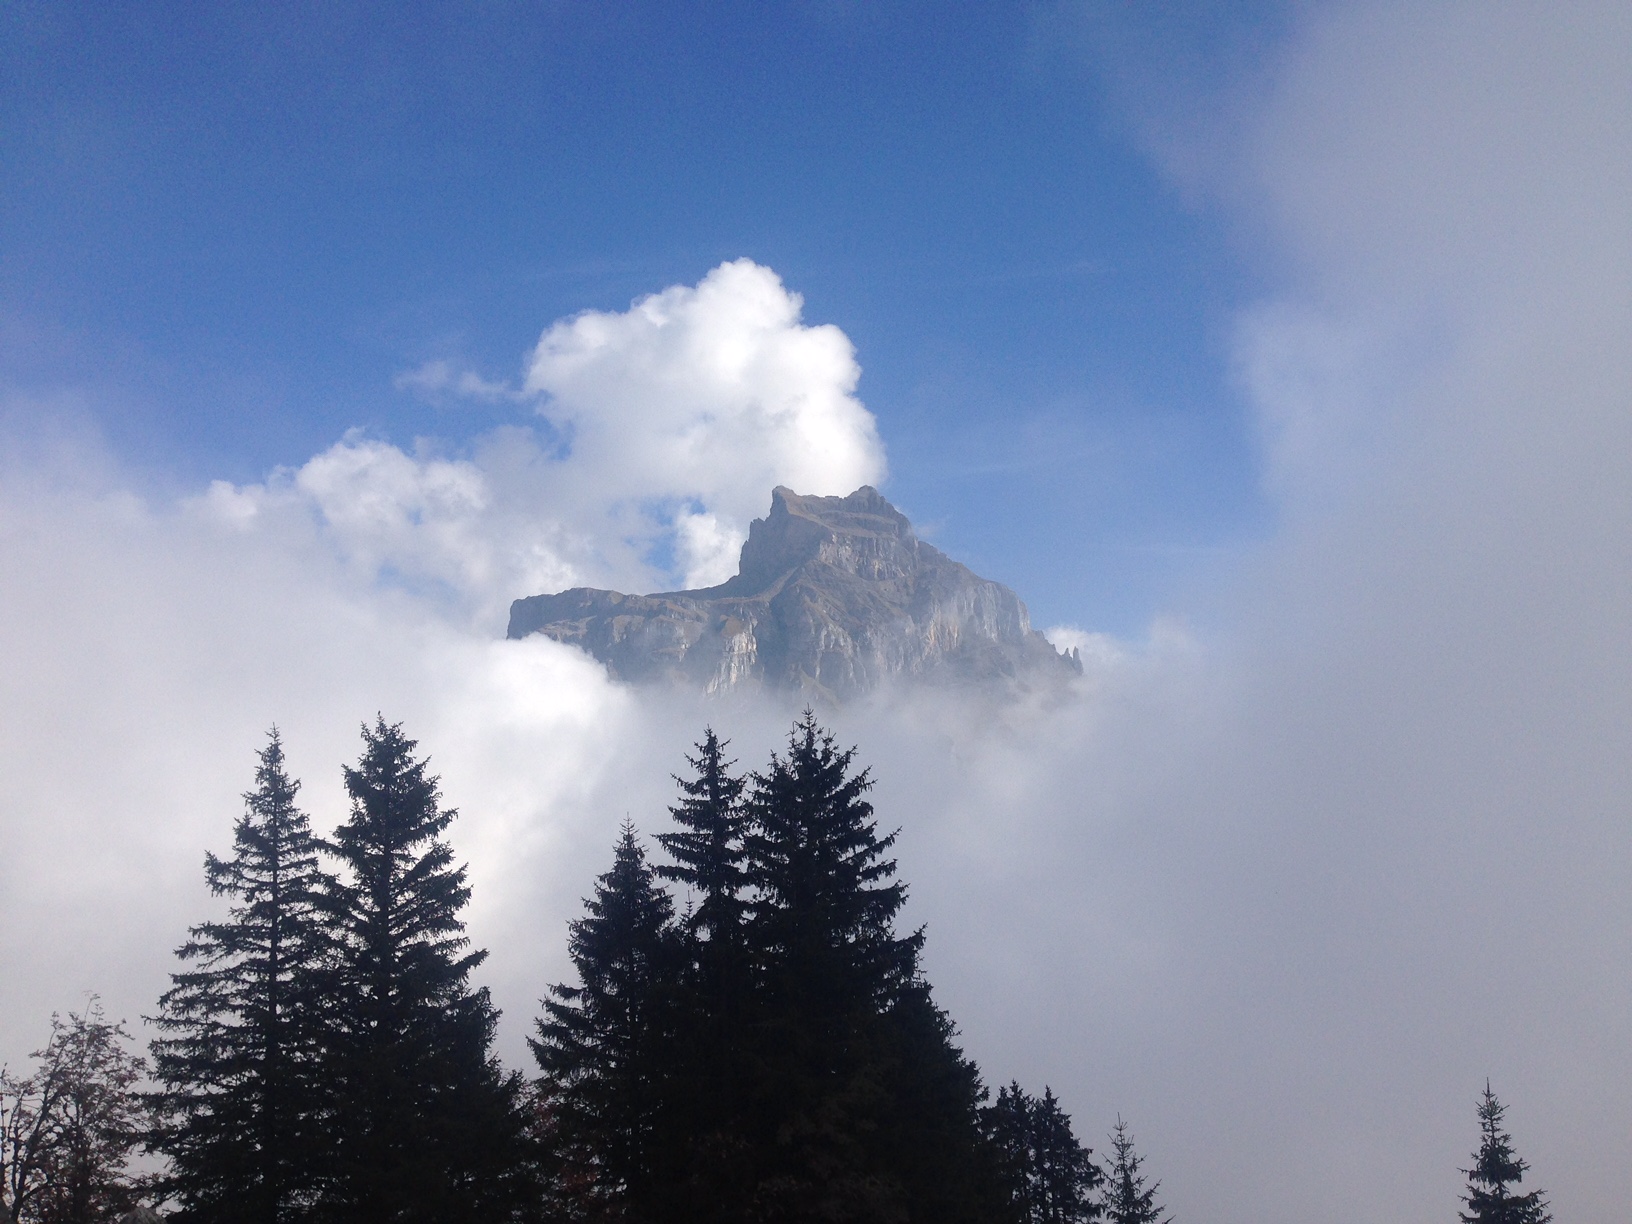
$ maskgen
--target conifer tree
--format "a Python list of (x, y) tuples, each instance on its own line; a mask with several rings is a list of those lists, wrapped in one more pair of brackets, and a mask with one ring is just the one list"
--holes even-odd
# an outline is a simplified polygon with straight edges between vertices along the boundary
[(981, 1154), (976, 1112), (981, 1093), (977, 1071), (954, 1046), (952, 1024), (933, 1003), (917, 969), (923, 931), (898, 937), (893, 925), (906, 897), (888, 854), (896, 835), (879, 836), (866, 795), (872, 784), (867, 771), (852, 771), (854, 749), (840, 751), (808, 710), (790, 733), (786, 757), (773, 755), (769, 768), (752, 778), (744, 871), (753, 890), (747, 929), (756, 978), (753, 1060), (757, 1077), (745, 1133), (757, 1139), (753, 1211), (772, 1219), (970, 1219), (985, 1208), (987, 1196), (969, 1181)]
[(871, 805), (864, 797), (873, 785), (867, 770), (851, 773), (855, 749), (839, 750), (808, 709), (790, 734), (786, 758), (774, 754), (767, 772), (754, 775), (746, 849), (746, 877), (757, 893), (750, 907), (750, 935), (766, 994), (786, 1006), (795, 1004), (830, 1023), (857, 1008), (877, 1012), (916, 976), (923, 931), (898, 939), (892, 923), (905, 901), (905, 886), (894, 878), (896, 861), (885, 857), (898, 835), (878, 836)]
[(1501, 1129), (1505, 1109), (1492, 1092), (1488, 1082), (1477, 1110), (1481, 1131), (1481, 1142), (1472, 1167), (1463, 1171), (1468, 1178), (1468, 1189), (1463, 1198), (1468, 1210), (1459, 1214), (1464, 1224), (1547, 1224), (1551, 1219), (1544, 1196), (1540, 1190), (1518, 1195), (1508, 1188), (1520, 1184), (1529, 1165), (1514, 1153), (1510, 1136)]
[(748, 1175), (742, 1163), (746, 1145), (739, 1129), (748, 1088), (747, 1033), (753, 981), (745, 940), (744, 779), (732, 772), (735, 762), (725, 759), (725, 743), (710, 727), (687, 759), (692, 775), (675, 778), (682, 798), (668, 810), (680, 831), (660, 834), (656, 839), (674, 862), (655, 868), (660, 877), (687, 885), (688, 905), (681, 928), (685, 970), (676, 1011), (676, 1051), (667, 1078), (670, 1101), (661, 1143), (666, 1166), (681, 1172), (670, 1190), (670, 1219), (718, 1219), (721, 1204), (729, 1201)]
[(364, 750), (357, 766), (344, 771), (352, 812), (326, 849), (345, 867), (345, 876), (328, 880), (324, 903), (336, 949), (335, 1014), (327, 1026), (323, 1069), (333, 1098), (332, 1156), (322, 1215), (345, 1221), (488, 1221), (507, 1218), (524, 1189), (517, 1180), (527, 1171), (521, 1137), (520, 1078), (504, 1074), (489, 1053), (498, 1017), (486, 989), (472, 989), (469, 976), (487, 954), (469, 948), (460, 914), (471, 893), (443, 835), (457, 814), (441, 807), (438, 781), (413, 754), (416, 743), (382, 718), (363, 730)]
[(979, 1107), (987, 1095), (977, 1066), (956, 1046), (956, 1028), (947, 1013), (934, 1003), (928, 982), (915, 975), (880, 1016), (881, 1039), (874, 1048), (878, 1064), (871, 1079), (882, 1089), (882, 1099), (873, 1116), (876, 1129), (863, 1140), (875, 1150), (880, 1167), (900, 1182), (911, 1220), (987, 1222), (1001, 1217), (1002, 1197), (995, 1163), (980, 1132)]
[(982, 1110), (982, 1130), (996, 1158), (998, 1179), (1009, 1210), (1006, 1217), (1016, 1224), (1030, 1224), (1036, 1218), (1034, 1210), (1034, 1168), (1033, 1109), (1035, 1102), (1014, 1080), (1009, 1086), (1000, 1087), (994, 1102)]
[(687, 916), (686, 927), (703, 946), (696, 950), (712, 989), (724, 987), (719, 975), (733, 972), (740, 958), (746, 904), (742, 895), (745, 886), (742, 797), (746, 781), (730, 772), (735, 762), (724, 760), (725, 741), (721, 741), (711, 727), (705, 730), (705, 739), (696, 746), (697, 756), (686, 756), (695, 776), (676, 779), (683, 798), (668, 810), (682, 831), (658, 834), (657, 841), (675, 862), (655, 869), (660, 877), (687, 885), (699, 898)]
[(1162, 1218), (1164, 1209), (1155, 1203), (1155, 1194), (1160, 1185), (1159, 1181), (1146, 1185), (1147, 1180), (1141, 1170), (1143, 1161), (1137, 1154), (1125, 1123), (1119, 1118), (1112, 1134), (1112, 1163), (1108, 1175), (1104, 1198), (1104, 1216), (1107, 1224), (1170, 1224)]
[(569, 926), (569, 952), (578, 973), (580, 985), (555, 985), (530, 1044), (544, 1076), (543, 1087), (556, 1113), (557, 1140), (565, 1177), (580, 1184), (577, 1207), (594, 1218), (623, 1214), (646, 1220), (677, 1179), (659, 1146), (667, 1074), (672, 1056), (673, 996), (680, 972), (671, 898), (660, 888), (630, 825), (624, 824), (611, 868), (598, 879), (583, 916)]
[(1011, 1209), (1010, 1217), (1022, 1224), (1077, 1224), (1098, 1219), (1103, 1210), (1094, 1193), (1105, 1177), (1092, 1160), (1090, 1151), (1076, 1139), (1069, 1119), (1048, 1087), (1041, 1099), (1030, 1096), (1016, 1082), (1000, 1090), (996, 1101), (983, 1112), (983, 1129), (999, 1160), (1000, 1176)]
[(178, 1220), (241, 1222), (271, 1224), (298, 1216), (314, 1197), (322, 1103), (314, 1073), (323, 939), (315, 906), (319, 881), (317, 850), (306, 815), (295, 804), (299, 784), (288, 777), (281, 742), (275, 728), (260, 755), (255, 780), (234, 830), (234, 854), (225, 860), (206, 854), (205, 870), (210, 892), (233, 900), (225, 920), (196, 925), (177, 955), (194, 967), (175, 974), (152, 1022), (162, 1035), (151, 1044), (155, 1071), (162, 1088), (152, 1098), (161, 1116), (153, 1145), (170, 1158), (162, 1189), (179, 1204)]
[(1093, 1162), (1091, 1150), (1084, 1147), (1075, 1137), (1070, 1120), (1047, 1085), (1042, 1099), (1034, 1100), (1032, 1128), (1039, 1210), (1033, 1219), (1040, 1224), (1073, 1224), (1097, 1219), (1102, 1212), (1093, 1193), (1103, 1181), (1103, 1174)]

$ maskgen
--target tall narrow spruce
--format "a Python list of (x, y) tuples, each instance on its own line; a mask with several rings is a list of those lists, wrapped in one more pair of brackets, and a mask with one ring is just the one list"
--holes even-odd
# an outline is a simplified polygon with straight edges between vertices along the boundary
[(1164, 1209), (1155, 1201), (1160, 1182), (1150, 1182), (1143, 1171), (1143, 1158), (1138, 1155), (1126, 1125), (1119, 1116), (1112, 1134), (1111, 1164), (1104, 1195), (1104, 1216), (1107, 1224), (1171, 1224), (1163, 1215)]
[(1029, 1095), (1014, 1081), (1009, 1086), (1001, 1088), (994, 1103), (982, 1111), (983, 1130), (996, 1158), (1010, 1218), (1020, 1224), (1087, 1224), (1100, 1218), (1105, 1208), (1096, 1193), (1105, 1176), (1092, 1159), (1092, 1153), (1077, 1140), (1069, 1118), (1048, 1086), (1041, 1099)]
[(752, 891), (747, 932), (756, 985), (750, 1058), (755, 1073), (745, 1133), (754, 1145), (754, 1211), (767, 1218), (801, 1220), (990, 1219), (994, 1186), (978, 1130), (979, 1073), (953, 1043), (955, 1031), (918, 971), (924, 931), (898, 935), (894, 924), (907, 896), (889, 852), (897, 835), (879, 835), (867, 794), (873, 784), (867, 771), (854, 769), (854, 749), (841, 750), (808, 709), (791, 731), (786, 751), (751, 779), (745, 869)]
[(318, 858), (307, 815), (295, 804), (299, 784), (288, 776), (282, 742), (274, 728), (259, 756), (254, 789), (245, 794), (230, 859), (206, 854), (205, 873), (211, 893), (231, 900), (225, 919), (196, 925), (176, 954), (191, 967), (175, 974), (152, 1022), (161, 1035), (150, 1046), (159, 1090), (151, 1097), (160, 1114), (154, 1145), (170, 1159), (161, 1190), (177, 1204), (176, 1220), (273, 1224), (298, 1217), (315, 1199), (321, 1163), (320, 1138), (325, 1106), (315, 1075), (325, 942), (317, 910)]
[(724, 759), (725, 742), (709, 727), (694, 756), (686, 756), (694, 774), (676, 778), (682, 799), (668, 810), (681, 831), (657, 834), (657, 841), (675, 862), (657, 867), (659, 877), (686, 885), (694, 901), (686, 916), (686, 927), (698, 944), (695, 953), (706, 989), (728, 990), (742, 971), (745, 903), (743, 779), (732, 772), (735, 762)]
[(724, 754), (727, 744), (709, 727), (687, 760), (691, 773), (675, 778), (681, 798), (668, 809), (678, 831), (658, 834), (657, 840), (673, 861), (656, 867), (660, 877), (686, 886), (686, 905), (681, 930), (683, 965), (677, 1021), (677, 1056), (670, 1070), (669, 1128), (664, 1140), (665, 1162), (672, 1171), (669, 1220), (716, 1222), (733, 1217), (723, 1206), (738, 1201), (750, 1174), (743, 1161), (747, 1146), (741, 1131), (749, 1086), (748, 1035), (753, 979), (746, 941), (744, 780)]
[(663, 1219), (677, 1179), (665, 1142), (665, 1112), (677, 1049), (674, 1040), (674, 1004), (681, 960), (670, 897), (660, 888), (630, 825), (624, 824), (610, 869), (598, 878), (582, 917), (569, 924), (569, 950), (580, 984), (554, 986), (530, 1044), (543, 1073), (540, 1089), (554, 1120), (556, 1179), (560, 1213), (570, 1218)]
[(489, 1051), (498, 1018), (486, 988), (472, 988), (469, 977), (487, 953), (470, 949), (460, 914), (470, 897), (465, 874), (443, 836), (457, 813), (442, 807), (438, 784), (399, 725), (379, 719), (363, 731), (364, 751), (356, 766), (343, 772), (352, 812), (326, 847), (344, 869), (326, 885), (324, 905), (335, 948), (335, 969), (323, 1069), (333, 1101), (332, 1153), (321, 1217), (346, 1221), (487, 1221), (510, 1218), (528, 1191), (520, 1180), (528, 1168), (521, 1142), (520, 1078), (503, 1072)]

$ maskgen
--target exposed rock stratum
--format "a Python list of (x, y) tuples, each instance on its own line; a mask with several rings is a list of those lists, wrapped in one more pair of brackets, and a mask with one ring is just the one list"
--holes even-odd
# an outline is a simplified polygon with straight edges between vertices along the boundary
[(678, 681), (716, 692), (747, 685), (789, 690), (841, 700), (856, 697), (891, 679), (946, 684), (1054, 684), (1082, 671), (1076, 653), (1062, 654), (1031, 627), (1026, 606), (1010, 588), (982, 578), (917, 537), (908, 519), (869, 485), (845, 497), (802, 496), (780, 486), (773, 491), (769, 515), (752, 523), (736, 576), (715, 587), (641, 596), (585, 587), (519, 599), (512, 604), (507, 637), (515, 640), (536, 633), (582, 648), (624, 681)]

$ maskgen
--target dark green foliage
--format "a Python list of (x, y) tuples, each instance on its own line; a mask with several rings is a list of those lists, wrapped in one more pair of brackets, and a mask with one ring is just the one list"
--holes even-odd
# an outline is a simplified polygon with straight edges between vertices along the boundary
[(858, 1009), (878, 1011), (915, 977), (923, 932), (898, 939), (892, 923), (905, 900), (905, 886), (894, 879), (896, 862), (885, 857), (897, 834), (879, 838), (866, 795), (873, 785), (867, 771), (850, 772), (854, 749), (839, 751), (808, 710), (790, 734), (787, 757), (774, 756), (766, 773), (754, 775), (746, 849), (746, 875), (756, 894), (750, 908), (749, 936), (764, 990), (774, 1006), (830, 1024)]
[(676, 1172), (669, 1190), (669, 1219), (720, 1219), (723, 1204), (741, 1199), (740, 1188), (751, 1174), (745, 1163), (750, 1147), (739, 1129), (749, 1094), (748, 1057), (753, 1001), (753, 975), (746, 942), (744, 779), (732, 772), (735, 763), (724, 759), (724, 744), (710, 728), (687, 761), (694, 774), (676, 778), (682, 799), (668, 810), (681, 831), (657, 835), (660, 844), (674, 862), (656, 868), (661, 877), (686, 885), (688, 905), (682, 926), (683, 976), (677, 984), (680, 996), (675, 1018), (676, 1055), (670, 1063), (665, 1163)]
[(1141, 1171), (1143, 1161), (1135, 1151), (1132, 1138), (1124, 1122), (1119, 1118), (1112, 1134), (1112, 1164), (1108, 1173), (1104, 1201), (1104, 1217), (1108, 1224), (1170, 1224), (1162, 1218), (1164, 1209), (1155, 1203), (1155, 1195), (1161, 1182), (1146, 1183), (1147, 1179)]
[(125, 1048), (130, 1036), (122, 1023), (109, 1023), (93, 995), (82, 1012), (52, 1017), (48, 1044), (31, 1055), (37, 1065), (33, 1075), (17, 1080), (0, 1068), (0, 1210), (15, 1224), (101, 1224), (136, 1205), (138, 1186), (128, 1170), (128, 1161), (151, 1123), (146, 1104), (133, 1088), (146, 1072), (145, 1062)]
[(1552, 1219), (1541, 1190), (1518, 1194), (1508, 1188), (1520, 1184), (1529, 1165), (1514, 1154), (1510, 1136), (1501, 1129), (1505, 1109), (1494, 1095), (1488, 1083), (1477, 1110), (1481, 1131), (1481, 1142), (1472, 1167), (1462, 1171), (1468, 1176), (1468, 1191), (1462, 1198), (1468, 1209), (1460, 1214), (1464, 1224), (1547, 1224)]
[[(807, 711), (764, 771), (741, 779), (712, 729), (697, 747), (661, 843), (673, 861), (652, 868), (628, 823), (568, 939), (578, 982), (553, 987), (530, 1045), (543, 1074), (530, 1088), (489, 1055), (498, 1014), (469, 978), (486, 954), (470, 948), (460, 916), (470, 891), (444, 837), (454, 817), (400, 725), (365, 726), (363, 756), (344, 775), (352, 812), (328, 843), (313, 840), (274, 733), (236, 829), (233, 859), (205, 861), (212, 890), (233, 900), (226, 920), (194, 927), (181, 955), (193, 964), (161, 999), (157, 1147), (171, 1158), (163, 1186), (186, 1220), (351, 1224), (357, 1222), (621, 1221), (630, 1224), (1075, 1224), (1100, 1218), (1099, 1173), (1050, 1089), (1039, 1101), (1011, 1084), (988, 1109), (977, 1066), (963, 1054), (919, 967), (925, 933), (895, 930), (907, 895), (867, 797), (872, 780)], [(1121, 1123), (1102, 1212), (1114, 1224), (1157, 1224), (1160, 1213)], [(33, 1116), (26, 1101), (0, 1125), (22, 1134)], [(680, 920), (663, 878), (688, 887)]]
[(234, 901), (225, 920), (196, 925), (177, 955), (195, 966), (175, 975), (152, 1022), (163, 1036), (151, 1044), (156, 1076), (163, 1088), (152, 1097), (161, 1118), (152, 1145), (170, 1158), (162, 1190), (179, 1204), (178, 1219), (266, 1224), (294, 1218), (315, 1198), (323, 1101), (315, 1076), (324, 939), (315, 908), (320, 876), (308, 818), (294, 803), (299, 785), (287, 776), (280, 739), (274, 730), (260, 755), (255, 784), (234, 829), (234, 855), (226, 861), (207, 854), (205, 872), (211, 892)]
[(1000, 1087), (996, 1099), (981, 1111), (982, 1131), (993, 1154), (1002, 1191), (1010, 1208), (1009, 1217), (1015, 1223), (1033, 1220), (1034, 1170), (1032, 1125), (1034, 1100), (1014, 1081), (1009, 1086)]
[(486, 955), (470, 949), (459, 914), (470, 897), (464, 874), (442, 836), (456, 815), (441, 807), (437, 780), (413, 754), (416, 744), (382, 718), (363, 730), (364, 753), (344, 777), (353, 810), (328, 848), (347, 871), (326, 885), (325, 914), (336, 952), (322, 1066), (332, 1103), (331, 1153), (321, 1215), (347, 1221), (506, 1219), (522, 1189), (517, 1180), (525, 1171), (519, 1077), (503, 1073), (489, 1052), (498, 1016), (485, 989), (471, 989), (468, 976)]
[(1021, 1224), (1074, 1224), (1098, 1219), (1103, 1210), (1094, 1193), (1105, 1177), (1091, 1159), (1091, 1152), (1076, 1139), (1069, 1119), (1048, 1087), (1041, 1099), (1030, 1096), (1016, 1082), (1000, 1090), (994, 1103), (983, 1111), (983, 1129), (996, 1155), (1012, 1219)]
[(615, 1216), (621, 1209), (636, 1219), (646, 1219), (674, 1177), (664, 1176), (665, 1148), (659, 1144), (674, 1047), (671, 1037), (681, 955), (669, 895), (660, 889), (630, 826), (624, 825), (611, 868), (597, 880), (594, 894), (585, 901), (586, 916), (569, 925), (569, 949), (581, 985), (555, 985), (531, 1045), (542, 1071), (562, 1175), (573, 1183), (567, 1195), (576, 1209), (591, 1218)]
[(774, 755), (766, 772), (754, 775), (746, 846), (748, 878), (754, 890), (748, 930), (758, 989), (755, 1023), (755, 1091), (749, 1105), (747, 1134), (774, 1139), (756, 1144), (756, 1209), (772, 1218), (907, 1219), (906, 1193), (897, 1171), (879, 1165), (875, 1141), (890, 1103), (882, 1079), (892, 1054), (880, 1017), (915, 974), (920, 934), (898, 940), (892, 922), (905, 900), (905, 888), (893, 879), (895, 861), (884, 857), (895, 837), (879, 838), (865, 794), (872, 784), (866, 772), (851, 773), (852, 751), (839, 751), (808, 711), (790, 735), (786, 757)]
[(977, 1066), (955, 1045), (956, 1029), (946, 1012), (934, 1004), (928, 983), (917, 977), (896, 996), (881, 1018), (885, 1054), (880, 1079), (886, 1106), (880, 1110), (876, 1132), (862, 1131), (863, 1143), (876, 1133), (879, 1159), (902, 1183), (911, 1221), (990, 1221), (1002, 1218), (1002, 1198), (997, 1165), (979, 1129), (979, 1108), (986, 1095)]
[(709, 727), (695, 757), (686, 757), (696, 776), (676, 779), (682, 791), (682, 800), (668, 810), (683, 831), (659, 834), (657, 840), (675, 863), (656, 868), (660, 877), (685, 884), (698, 897), (687, 917), (687, 929), (712, 949), (704, 958), (720, 963), (741, 944), (746, 906), (742, 896), (745, 883), (743, 837), (744, 833), (743, 780), (730, 772), (735, 763), (724, 760), (725, 743)]
[(774, 1219), (953, 1220), (979, 1215), (987, 1198), (970, 1179), (983, 1164), (975, 1117), (981, 1092), (977, 1072), (952, 1043), (953, 1026), (933, 1003), (917, 969), (923, 931), (897, 937), (893, 923), (906, 898), (888, 853), (896, 835), (879, 836), (866, 795), (872, 784), (866, 771), (852, 771), (854, 750), (840, 751), (808, 710), (790, 735), (786, 757), (774, 755), (767, 771), (753, 776), (745, 866), (752, 893), (747, 938), (757, 985), (750, 1057), (755, 1075), (743, 1131), (754, 1143), (753, 1211)]
[(660, 873), (691, 887), (695, 901), (680, 924), (628, 828), (569, 939), (580, 984), (556, 988), (537, 1030), (543, 1116), (556, 1153), (556, 1182), (569, 1215), (649, 1221), (989, 1221), (1002, 1215), (993, 1162), (979, 1131), (980, 1081), (917, 969), (922, 932), (897, 937), (893, 924), (906, 896), (865, 797), (871, 781), (808, 713), (746, 795), (712, 732), (701, 742), (673, 812), (681, 830), (660, 839), (676, 860)]

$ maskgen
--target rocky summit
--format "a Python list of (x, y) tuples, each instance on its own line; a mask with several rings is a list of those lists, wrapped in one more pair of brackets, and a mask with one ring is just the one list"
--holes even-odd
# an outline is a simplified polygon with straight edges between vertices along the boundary
[(773, 491), (769, 515), (752, 523), (736, 576), (716, 587), (641, 596), (585, 587), (519, 599), (512, 604), (507, 637), (517, 640), (537, 632), (587, 651), (625, 681), (676, 680), (716, 692), (750, 684), (845, 700), (893, 679), (945, 684), (1018, 685), (1056, 683), (1082, 670), (1076, 654), (1060, 654), (1030, 624), (1026, 606), (1009, 588), (981, 577), (917, 537), (908, 519), (870, 486), (843, 497), (802, 496), (780, 486)]

